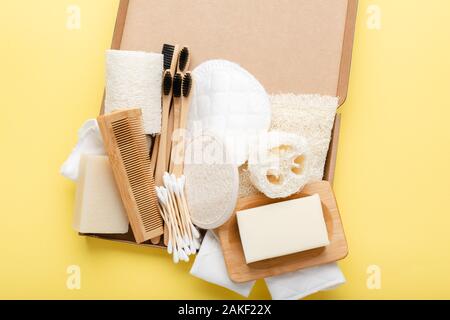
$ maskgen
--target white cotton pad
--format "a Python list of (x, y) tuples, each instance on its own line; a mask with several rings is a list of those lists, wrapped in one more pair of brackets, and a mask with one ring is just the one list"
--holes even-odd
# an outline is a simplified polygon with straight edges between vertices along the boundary
[(238, 170), (236, 164), (226, 162), (226, 150), (222, 141), (213, 135), (205, 134), (195, 138), (186, 146), (186, 153), (184, 169), (184, 173), (186, 180), (185, 191), (190, 214), (194, 224), (203, 229), (213, 229), (222, 225), (230, 218), (234, 211), (238, 197), (239, 179)]
[(250, 174), (250, 180), (256, 188), (270, 198), (285, 198), (301, 190), (308, 182), (310, 157), (308, 145), (305, 139), (295, 134), (274, 131), (260, 137), (256, 151), (250, 158), (248, 165), (248, 170)]
[(251, 137), (267, 131), (270, 126), (271, 114), (269, 97), (261, 84), (248, 72), (237, 64), (223, 60), (210, 60), (199, 65), (193, 72), (195, 87), (189, 112), (187, 128), (192, 132), (205, 131), (214, 133), (225, 143), (228, 152), (235, 164), (242, 165), (248, 158), (248, 147)]
[[(276, 130), (296, 134), (305, 138), (308, 142), (310, 153), (310, 165), (308, 182), (321, 181), (323, 177), (325, 164), (330, 142), (331, 134), (338, 105), (338, 98), (329, 96), (311, 95), (277, 94), (270, 97), (272, 112), (271, 130)], [(240, 169), (240, 197), (244, 197), (254, 195), (259, 193), (257, 189), (251, 183), (249, 171), (243, 166)]]
[(151, 53), (136, 51), (107, 50), (106, 55), (106, 82), (105, 113), (109, 113), (119, 109), (134, 108), (138, 107), (142, 109), (144, 130), (146, 134), (153, 134), (160, 133), (161, 129), (161, 94), (163, 63), (163, 54)]

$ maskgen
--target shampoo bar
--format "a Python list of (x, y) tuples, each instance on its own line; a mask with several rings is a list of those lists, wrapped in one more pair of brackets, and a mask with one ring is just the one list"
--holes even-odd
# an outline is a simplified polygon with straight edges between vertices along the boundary
[(85, 233), (114, 234), (114, 233), (121, 234), (127, 233), (129, 223), (116, 185), (111, 167), (107, 156), (89, 155), (83, 155), (81, 158), (77, 186), (75, 212), (73, 226), (78, 232)]
[(254, 208), (237, 212), (237, 219), (246, 262), (249, 263), (304, 251), (321, 247), (327, 246), (329, 242), (326, 225), (324, 219), (321, 203), (319, 195), (316, 194), (311, 196), (277, 203)]

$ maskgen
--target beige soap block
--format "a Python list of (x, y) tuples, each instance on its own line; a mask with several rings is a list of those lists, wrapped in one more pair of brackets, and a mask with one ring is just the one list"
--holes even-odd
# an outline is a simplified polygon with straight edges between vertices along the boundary
[(107, 156), (89, 155), (83, 155), (80, 162), (79, 175), (77, 186), (75, 212), (73, 226), (77, 231), (82, 233), (117, 234), (123, 234), (128, 232), (128, 227), (129, 223), (120, 196), (119, 192), (116, 186), (112, 170)]
[(272, 204), (237, 212), (237, 219), (246, 262), (249, 263), (304, 251), (321, 247), (327, 246), (329, 242), (327, 231), (319, 195), (316, 194), (311, 196)]

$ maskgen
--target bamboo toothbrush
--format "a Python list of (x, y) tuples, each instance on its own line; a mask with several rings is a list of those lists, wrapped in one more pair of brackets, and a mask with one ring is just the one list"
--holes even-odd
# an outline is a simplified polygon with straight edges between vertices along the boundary
[[(156, 170), (157, 174), (155, 182), (160, 186), (162, 185), (162, 173), (167, 170), (169, 166), (170, 148), (171, 133), (173, 130), (173, 110), (171, 109), (172, 97), (172, 92), (170, 89), (167, 95), (166, 93), (169, 86), (169, 81), (168, 76), (165, 71), (163, 82), (163, 104), (165, 101), (166, 107), (165, 111), (163, 105), (163, 116), (162, 123), (166, 122), (166, 130), (162, 130), (165, 140), (161, 135), (158, 148), (158, 154), (159, 154), (156, 166)], [(164, 44), (162, 49), (164, 70), (170, 72), (171, 79), (176, 72), (178, 65), (178, 59), (180, 51), (179, 45)], [(165, 149), (165, 155), (161, 157), (160, 150)], [(170, 87), (172, 87), (172, 83), (170, 83)]]
[[(180, 47), (177, 45), (173, 46), (173, 45), (164, 44), (163, 48), (163, 52), (165, 61), (165, 67), (170, 65), (170, 70), (173, 77), (178, 71), (179, 66), (180, 54), (184, 47), (180, 51)], [(174, 112), (173, 105), (170, 109), (168, 127), (167, 133), (166, 148), (166, 158), (167, 162), (165, 163), (166, 167), (165, 170), (169, 170), (170, 164), (170, 160), (169, 162), (170, 157), (172, 136), (172, 133), (174, 129)], [(185, 58), (185, 53), (181, 55)], [(167, 55), (167, 61), (165, 60)]]
[(173, 135), (177, 136), (179, 132), (181, 116), (181, 107), (182, 87), (182, 83), (183, 79), (181, 73), (176, 73), (173, 79), (173, 112), (174, 116), (173, 125), (174, 123), (172, 134), (168, 133), (171, 135), (171, 139), (170, 147), (171, 151), (170, 158), (170, 163), (169, 172), (172, 172), (174, 165), (181, 160), (177, 158), (177, 154), (175, 151), (176, 145), (173, 141)]
[[(174, 74), (178, 66), (178, 60), (174, 58), (177, 58), (180, 56), (179, 45), (163, 44), (162, 52), (163, 56), (163, 67), (164, 71), (170, 71), (170, 75)], [(161, 135), (155, 137), (154, 144), (151, 157), (152, 161), (152, 167), (154, 174), (156, 169), (157, 164), (156, 164), (158, 156), (160, 149), (159, 147), (161, 139), (163, 142), (162, 135)], [(163, 113), (162, 122), (166, 119), (168, 120), (169, 114), (165, 118)], [(157, 177), (155, 175), (155, 182), (158, 185)], [(170, 108), (170, 100), (169, 102), (169, 110)], [(164, 82), (163, 84), (163, 91), (164, 89)], [(164, 133), (163, 129), (161, 132)]]
[(163, 94), (162, 103), (162, 125), (161, 130), (160, 141), (159, 146), (155, 146), (158, 150), (158, 156), (156, 164), (155, 179), (155, 184), (162, 187), (163, 183), (162, 177), (167, 167), (166, 151), (167, 145), (165, 142), (167, 141), (167, 136), (169, 117), (170, 106), (172, 98), (172, 76), (170, 70), (166, 70), (163, 77), (163, 86), (162, 90)]
[[(188, 69), (190, 65), (190, 51), (188, 46), (184, 46), (179, 50), (176, 63), (176, 72), (181, 74), (183, 78), (184, 74)], [(168, 137), (168, 146), (170, 146), (172, 146), (172, 134)], [(172, 109), (171, 111), (170, 118), (173, 119), (174, 117), (174, 113)], [(171, 172), (172, 167), (170, 162), (167, 171)], [(170, 153), (172, 149), (173, 148), (169, 147), (168, 150), (169, 153), (167, 157), (169, 158), (170, 157)], [(171, 133), (173, 133), (175, 129), (175, 127), (173, 127), (173, 129), (168, 131)]]
[(183, 78), (182, 85), (181, 111), (180, 117), (179, 132), (179, 136), (175, 139), (177, 142), (176, 147), (171, 150), (175, 150), (175, 155), (171, 155), (177, 159), (171, 172), (177, 177), (179, 177), (182, 175), (184, 167), (185, 148), (186, 138), (186, 130), (187, 118), (189, 110), (190, 105), (191, 93), (193, 85), (193, 80), (192, 76), (190, 72), (186, 72)]
[[(170, 109), (172, 98), (170, 90), (171, 90), (171, 76), (175, 73), (178, 63), (179, 49), (179, 45), (163, 44), (162, 52), (163, 56), (163, 67), (165, 71), (163, 80), (162, 117), (162, 126), (161, 135), (158, 135), (155, 139), (155, 144), (153, 148), (154, 152), (152, 154), (152, 169), (155, 175), (155, 181), (156, 185), (162, 185), (162, 175), (168, 166), (167, 144), (167, 133), (171, 132), (170, 127), (172, 127), (170, 119)], [(154, 244), (158, 244), (160, 241), (160, 236), (150, 240)], [(170, 71), (170, 81), (169, 79), (169, 75), (166, 71)], [(161, 154), (165, 151), (164, 155)], [(165, 232), (167, 231), (165, 227)]]

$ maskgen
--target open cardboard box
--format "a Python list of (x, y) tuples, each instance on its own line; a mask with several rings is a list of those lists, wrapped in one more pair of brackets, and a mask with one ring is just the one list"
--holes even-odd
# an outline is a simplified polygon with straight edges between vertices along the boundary
[[(312, 93), (339, 97), (340, 105), (346, 100), (348, 86), (357, 7), (357, 0), (189, 0), (121, 0), (118, 12), (111, 49), (134, 50), (161, 52), (163, 43), (188, 45), (192, 53), (191, 68), (206, 60), (216, 58), (226, 59), (238, 63), (255, 76), (262, 84), (268, 93)], [(325, 169), (324, 180), (333, 181), (335, 169), (341, 116), (337, 113)], [(136, 244), (130, 227), (129, 233), (122, 235), (105, 235), (85, 234), (88, 236)], [(155, 246), (148, 241), (139, 245), (158, 247), (163, 247), (163, 243)]]

